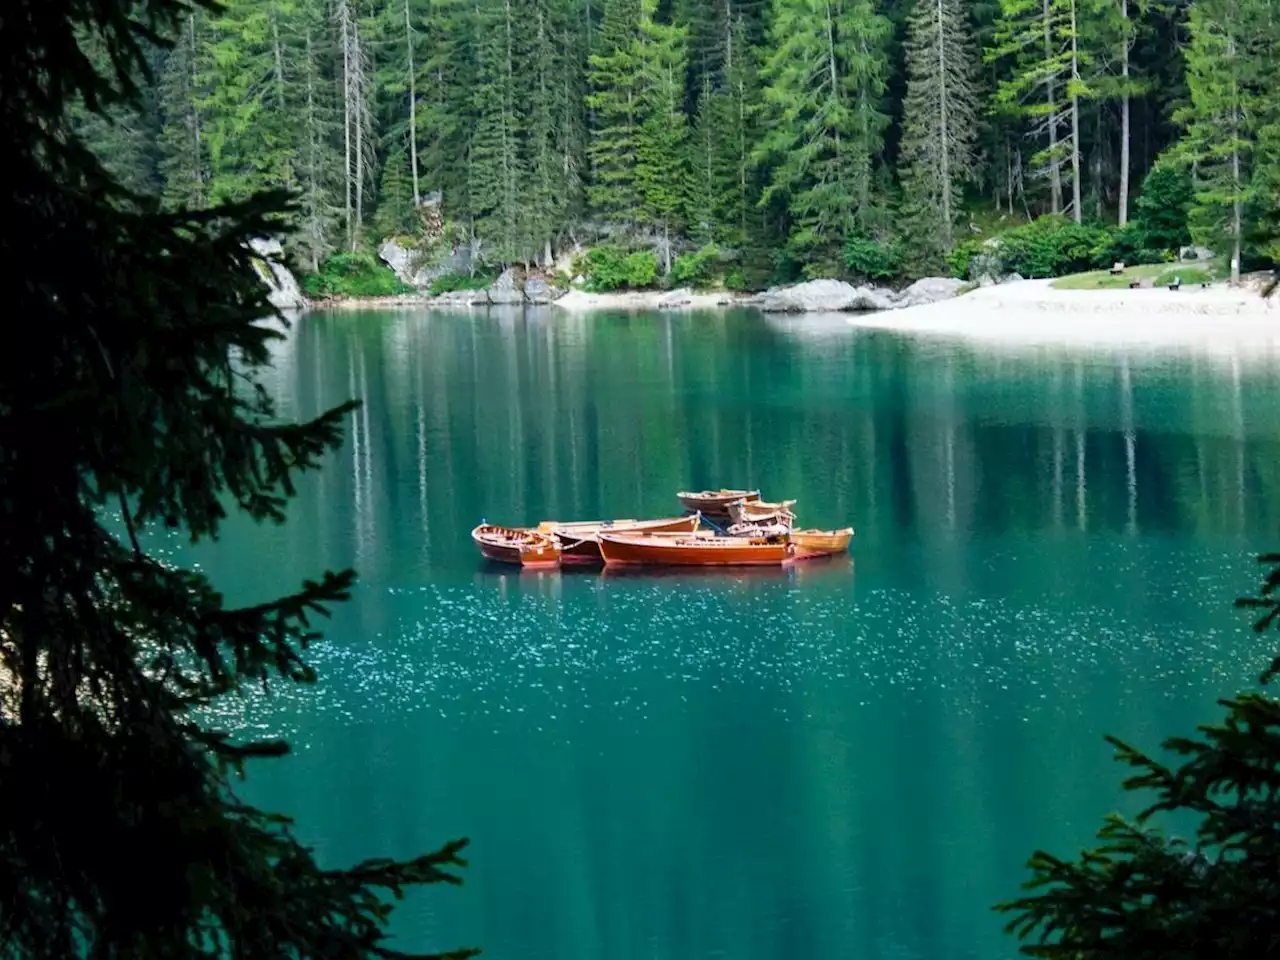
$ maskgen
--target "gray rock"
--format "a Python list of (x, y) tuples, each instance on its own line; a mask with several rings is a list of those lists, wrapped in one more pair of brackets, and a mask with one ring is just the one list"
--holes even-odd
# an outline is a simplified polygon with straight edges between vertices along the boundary
[(842, 309), (849, 311), (878, 311), (894, 309), (901, 305), (898, 296), (892, 291), (870, 286), (859, 286), (854, 289), (854, 295), (850, 303)]
[(1020, 282), (1024, 281), (1025, 278), (1015, 271), (1002, 277), (999, 282), (1002, 284), (1006, 284)]
[(999, 281), (989, 273), (985, 273), (975, 279), (978, 285), (978, 286), (983, 288), (997, 285)]
[(516, 268), (509, 266), (487, 290), (489, 302), (495, 304), (510, 304), (523, 303), (525, 296), (522, 285), (519, 281)]
[(1214, 252), (1204, 247), (1196, 245), (1179, 248), (1178, 261), (1199, 261), (1212, 260), (1215, 256)]
[(281, 243), (273, 238), (255, 238), (250, 241), (250, 248), (258, 259), (255, 264), (261, 277), (269, 289), (268, 300), (276, 308), (280, 310), (304, 309), (309, 305), (302, 293), (295, 277), (283, 262), (283, 249)]
[(663, 294), (658, 301), (658, 309), (672, 309), (687, 306), (692, 303), (692, 291), (688, 288), (679, 288)]
[(529, 303), (538, 304), (548, 304), (556, 301), (558, 291), (540, 276), (530, 276), (525, 279), (523, 286), (523, 296)]
[(857, 288), (843, 281), (827, 279), (819, 279), (785, 287), (773, 288), (764, 292), (761, 298), (761, 309), (767, 312), (809, 312), (842, 311), (850, 308), (858, 296)]
[(966, 282), (957, 278), (935, 277), (927, 277), (914, 282), (899, 294), (897, 301), (899, 307), (910, 307), (942, 301), (956, 297)]
[(457, 290), (444, 292), (433, 298), (432, 303), (443, 306), (460, 306), (487, 305), (490, 301), (486, 290)]
[(467, 273), (470, 268), (470, 252), (464, 249), (455, 250), (438, 263), (431, 265), (424, 263), (422, 252), (402, 246), (394, 240), (387, 240), (379, 247), (378, 255), (393, 271), (401, 282), (425, 291), (435, 279), (449, 273)]

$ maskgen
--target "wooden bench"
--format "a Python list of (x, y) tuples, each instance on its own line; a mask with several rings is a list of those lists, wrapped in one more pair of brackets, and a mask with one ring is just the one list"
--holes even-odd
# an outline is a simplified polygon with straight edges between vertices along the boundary
[(1169, 290), (1174, 291), (1179, 291), (1181, 284), (1180, 278), (1175, 278), (1175, 280), (1168, 285)]
[(1139, 278), (1134, 278), (1129, 281), (1128, 285), (1129, 289), (1137, 289), (1141, 288), (1142, 284), (1142, 280)]
[(1114, 276), (1122, 274), (1125, 269), (1125, 264), (1122, 262), (1115, 262), (1110, 270), (1110, 274)]

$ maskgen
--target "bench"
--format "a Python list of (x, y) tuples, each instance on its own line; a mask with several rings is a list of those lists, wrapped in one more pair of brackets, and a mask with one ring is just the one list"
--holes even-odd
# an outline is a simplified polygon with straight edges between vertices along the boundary
[(1110, 274), (1114, 276), (1122, 274), (1125, 269), (1125, 264), (1122, 262), (1114, 262), (1112, 267), (1110, 270)]
[(1181, 284), (1181, 280), (1175, 277), (1175, 280), (1168, 285), (1169, 290), (1174, 291), (1179, 291)]
[(1142, 280), (1140, 278), (1136, 278), (1130, 280), (1128, 284), (1129, 289), (1137, 289), (1141, 288), (1142, 284)]

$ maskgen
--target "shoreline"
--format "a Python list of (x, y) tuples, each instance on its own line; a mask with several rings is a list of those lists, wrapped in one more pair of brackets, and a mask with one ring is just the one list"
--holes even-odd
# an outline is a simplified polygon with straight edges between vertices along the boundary
[[(1050, 280), (1026, 280), (972, 290), (959, 296), (929, 304), (876, 311), (767, 313), (802, 328), (808, 321), (829, 329), (840, 324), (858, 329), (955, 336), (970, 339), (1011, 343), (1130, 344), (1268, 344), (1280, 348), (1280, 297), (1268, 301), (1252, 286), (1233, 288), (1220, 283), (1207, 288), (1116, 290), (1074, 290), (1053, 288)], [(599, 311), (694, 311), (759, 306), (759, 294), (679, 289), (674, 291), (636, 291), (593, 293), (575, 290), (548, 304), (508, 304), (471, 303), (462, 298), (437, 298), (422, 294), (313, 302), (311, 309), (332, 310), (424, 308), (454, 310), (528, 309), (547, 310), (554, 308), (577, 314)]]
[(1117, 290), (1064, 290), (1051, 287), (1052, 280), (1028, 280), (1009, 284), (981, 288), (951, 300), (898, 310), (849, 315), (844, 322), (856, 328), (912, 333), (953, 335), (971, 339), (1014, 343), (1123, 344), (1213, 344), (1231, 347), (1242, 343), (1280, 345), (1280, 301), (1264, 299), (1258, 290), (1248, 286), (1234, 288), (1221, 284), (1206, 288)]

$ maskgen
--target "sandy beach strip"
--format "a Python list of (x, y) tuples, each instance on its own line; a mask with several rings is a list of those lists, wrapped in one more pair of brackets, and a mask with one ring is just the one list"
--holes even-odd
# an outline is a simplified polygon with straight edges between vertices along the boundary
[(951, 300), (906, 309), (848, 315), (849, 325), (911, 333), (944, 333), (970, 338), (1029, 343), (1137, 343), (1152, 344), (1199, 343), (1280, 345), (1280, 294), (1268, 301), (1253, 288), (1218, 285), (1205, 288), (1118, 290), (1063, 290), (1053, 288), (1049, 280), (1030, 280), (976, 290)]

